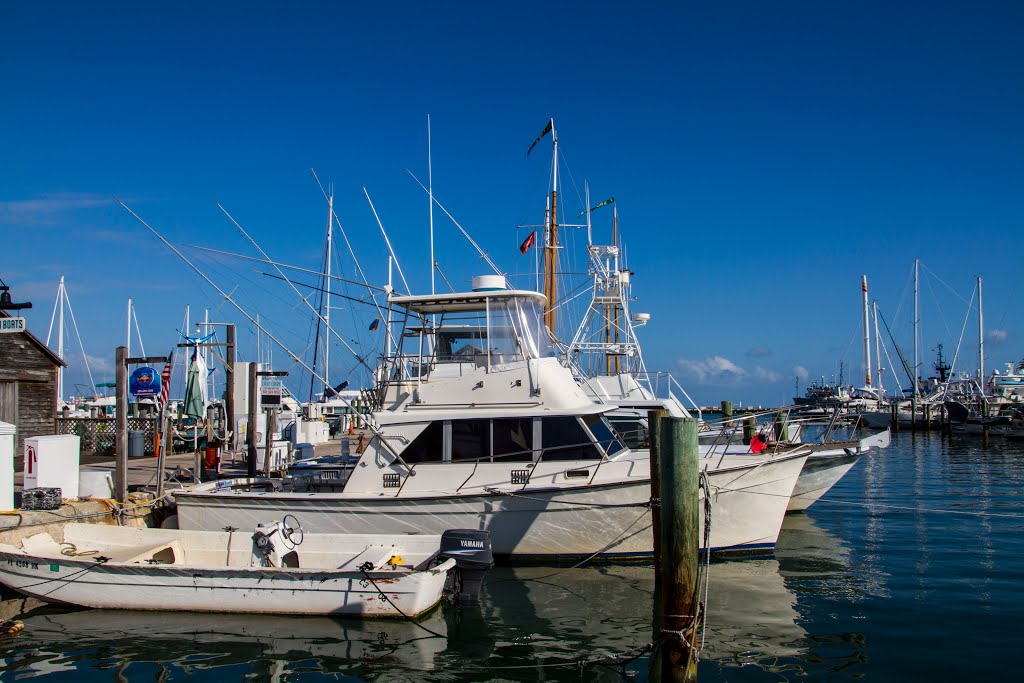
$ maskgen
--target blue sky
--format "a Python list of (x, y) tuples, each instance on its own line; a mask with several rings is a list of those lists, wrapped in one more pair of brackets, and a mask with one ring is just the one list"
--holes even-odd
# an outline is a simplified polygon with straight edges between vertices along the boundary
[[(217, 199), (275, 259), (318, 268), (327, 209), (309, 168), (335, 187), (335, 206), (371, 281), (386, 281), (386, 250), (361, 188), (369, 191), (414, 290), (430, 290), (426, 197), (405, 172), (427, 177), (426, 116), (432, 120), (435, 195), (509, 274), (529, 272), (532, 259), (519, 256), (517, 225), (541, 222), (551, 149), (525, 150), (549, 117), (554, 117), (564, 162), (562, 195), (572, 216), (579, 210), (585, 181), (596, 201), (615, 194), (640, 309), (653, 315), (641, 336), (649, 368), (672, 371), (699, 402), (788, 403), (795, 381), (861, 371), (859, 278), (862, 272), (900, 344), (910, 350), (909, 275), (915, 257), (922, 262), (921, 346), (927, 364), (939, 342), (951, 356), (960, 337), (976, 276), (983, 275), (989, 367), (1024, 356), (1019, 257), (1024, 159), (1023, 7), (1018, 3), (868, 2), (592, 3), (392, 3), (371, 7), (346, 3), (183, 3), (160, 8), (138, 3), (6, 3), (0, 11), (0, 131), (0, 230), (4, 258), (0, 273), (17, 299), (32, 299), (29, 326), (45, 338), (58, 276), (64, 273), (94, 374), (108, 376), (115, 346), (123, 342), (127, 296), (135, 299), (146, 351), (163, 353), (175, 342), (185, 306), (213, 309), (215, 320), (242, 320), (110, 198), (115, 193), (172, 241), (255, 253), (211, 200)], [(299, 351), (309, 342), (309, 317), (286, 288), (241, 262), (188, 252), (209, 274)], [(462, 285), (487, 270), (440, 212), (435, 213), (438, 258), (449, 280)], [(369, 350), (376, 340), (365, 328), (373, 316), (362, 309), (341, 312), (343, 335)], [(977, 322), (970, 321), (957, 368), (976, 368)], [(254, 335), (240, 333), (241, 355), (252, 357)], [(582, 268), (580, 235), (574, 236), (572, 268)], [(597, 230), (609, 230), (610, 215), (595, 215)], [(82, 380), (74, 355), (68, 383)]]

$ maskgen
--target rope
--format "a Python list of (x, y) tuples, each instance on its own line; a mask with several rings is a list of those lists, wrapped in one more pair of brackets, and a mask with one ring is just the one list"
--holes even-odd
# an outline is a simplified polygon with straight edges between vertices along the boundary
[(364, 565), (358, 568), (369, 583), (373, 585), (374, 589), (378, 591), (378, 597), (382, 599), (392, 606), (401, 616), (417, 627), (425, 631), (435, 637), (444, 638), (447, 637), (434, 631), (419, 623), (414, 619), (405, 614), (377, 585), (373, 578), (367, 572)]

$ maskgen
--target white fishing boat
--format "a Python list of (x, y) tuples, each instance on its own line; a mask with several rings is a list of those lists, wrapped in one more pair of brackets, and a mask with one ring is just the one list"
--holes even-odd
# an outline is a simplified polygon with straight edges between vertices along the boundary
[(27, 537), (16, 544), (0, 543), (0, 581), (11, 588), (42, 600), (93, 608), (240, 613), (332, 615), (370, 617), (416, 616), (432, 609), (440, 601), (448, 573), (457, 566), (455, 558), (438, 558), (443, 539), (437, 535), (323, 534), (305, 533), (289, 515), (284, 521), (256, 527), (255, 531), (193, 531), (76, 523), (67, 524), (54, 536), (46, 532)]
[[(278, 482), (216, 482), (174, 494), (181, 528), (216, 530), (225, 526), (248, 527), (256, 520), (293, 511), (312, 532), (437, 533), (450, 528), (474, 528), (489, 531), (496, 556), (520, 558), (640, 557), (652, 554), (649, 457), (646, 451), (634, 451), (623, 445), (602, 414), (615, 407), (595, 404), (557, 358), (541, 316), (547, 298), (536, 292), (505, 289), (503, 277), (477, 279), (474, 291), (420, 296), (392, 296), (388, 303), (401, 319), (390, 322), (386, 340), (395, 345), (384, 357), (377, 387), (366, 396), (371, 412), (365, 417), (374, 434), (339, 492), (289, 490)], [(791, 492), (810, 449), (796, 448), (771, 456), (724, 461), (701, 459), (715, 499), (710, 550), (747, 550), (774, 546)]]
[(833, 441), (811, 446), (812, 451), (805, 464), (796, 483), (787, 508), (788, 512), (803, 511), (822, 497), (856, 464), (863, 455), (873, 448), (885, 449), (889, 446), (891, 438), (890, 431), (886, 429), (860, 439), (845, 441)]

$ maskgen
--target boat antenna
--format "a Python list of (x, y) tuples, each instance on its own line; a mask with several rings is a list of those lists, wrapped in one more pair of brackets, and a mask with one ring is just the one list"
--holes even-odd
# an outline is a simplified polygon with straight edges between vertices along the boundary
[[(435, 259), (434, 242), (434, 227), (433, 210), (434, 204), (432, 188), (432, 161), (431, 138), (431, 126), (430, 115), (428, 112), (427, 117), (428, 168), (429, 219), (430, 255), (431, 264), (436, 267), (437, 263)], [(434, 267), (431, 270), (431, 295), (436, 294), (435, 287)]]
[(380, 228), (389, 252), (395, 264), (405, 287), (407, 294), (411, 294), (411, 290), (405, 277), (387, 234), (367, 190), (364, 185), (363, 190), (375, 218)]
[[(333, 330), (319, 311), (315, 309), (287, 277), (280, 268), (274, 266), (278, 273), (282, 277), (292, 290), (325, 326), (328, 332), (333, 334), (350, 353), (365, 367), (372, 373), (373, 369), (349, 344), (337, 331)], [(259, 245), (242, 227), (220, 203), (214, 200), (216, 205), (252, 244), (264, 258), (269, 260), (269, 257)], [(327, 385), (326, 377), (318, 376), (316, 377)]]
[(431, 195), (432, 200), (445, 214), (455, 225), (474, 248), (480, 256), (499, 276), (504, 274), (481, 247), (476, 243), (465, 229), (452, 215), (419, 179), (407, 167), (406, 171), (421, 188), (426, 192)]

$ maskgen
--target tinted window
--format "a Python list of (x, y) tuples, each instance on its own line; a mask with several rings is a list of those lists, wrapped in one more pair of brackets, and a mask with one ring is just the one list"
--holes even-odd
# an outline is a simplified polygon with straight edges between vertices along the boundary
[(451, 449), (452, 461), (471, 460), (489, 457), (489, 420), (452, 420), (452, 438)]
[(590, 415), (582, 418), (598, 442), (602, 447), (607, 455), (614, 455), (625, 448), (613, 432), (610, 426), (602, 415)]
[(646, 423), (639, 418), (627, 417), (628, 418), (616, 417), (611, 417), (609, 420), (614, 428), (621, 441), (630, 448), (637, 449), (644, 449), (649, 448), (649, 435)]
[(443, 426), (441, 422), (433, 422), (404, 449), (400, 454), (403, 460), (410, 465), (423, 462), (441, 462), (443, 453)]
[(493, 452), (496, 461), (531, 461), (533, 457), (532, 450), (533, 437), (532, 418), (507, 418), (493, 420)]
[(542, 445), (544, 450), (542, 456), (543, 460), (577, 460), (598, 459), (602, 456), (592, 442), (590, 437), (584, 430), (575, 417), (561, 417), (557, 418), (544, 418), (542, 425)]

